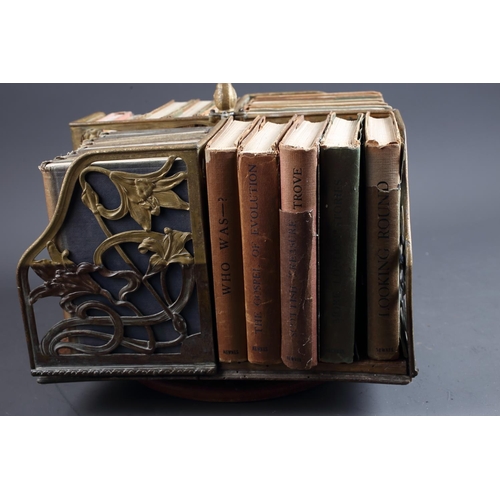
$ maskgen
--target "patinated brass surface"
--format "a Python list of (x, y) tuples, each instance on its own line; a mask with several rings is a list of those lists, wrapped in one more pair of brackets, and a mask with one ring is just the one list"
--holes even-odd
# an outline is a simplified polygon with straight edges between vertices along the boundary
[[(153, 146), (89, 152), (77, 158), (67, 172), (54, 216), (44, 233), (24, 255), (19, 263), (18, 282), (33, 372), (41, 376), (122, 376), (175, 373), (188, 374), (212, 373), (215, 369), (210, 300), (209, 296), (202, 209), (198, 152), (195, 148), (182, 151), (169, 147)], [(70, 249), (57, 247), (56, 240), (64, 225), (76, 186), (81, 186), (81, 201), (94, 216), (105, 238), (95, 250), (93, 262), (73, 262)], [(59, 297), (61, 306), (68, 315), (39, 337), (33, 306), (46, 297)], [(163, 167), (154, 172), (143, 174), (116, 171), (96, 166), (96, 162), (119, 160), (168, 157)], [(166, 226), (162, 233), (152, 230), (152, 218), (158, 216), (162, 210), (192, 211), (190, 233)], [(99, 174), (109, 179), (119, 195), (120, 203), (116, 208), (108, 208), (88, 180), (90, 174)], [(188, 336), (183, 310), (196, 287), (202, 331)], [(156, 314), (143, 315), (130, 298), (141, 287), (147, 289), (160, 308)], [(166, 285), (168, 273), (175, 266), (181, 267), (182, 283), (178, 296), (172, 296)], [(149, 257), (147, 270), (141, 273), (128, 254), (126, 245), (133, 245), (139, 253)], [(154, 335), (154, 326), (169, 322), (176, 335), (165, 341), (159, 341)], [(114, 234), (107, 221), (121, 220), (127, 216), (136, 227)], [(108, 269), (104, 262), (106, 254), (115, 250), (123, 261), (123, 269)], [(98, 282), (97, 278), (119, 281), (122, 285), (115, 296)], [(173, 189), (180, 184), (188, 182), (189, 200), (182, 199)], [(169, 175), (175, 159), (184, 159), (186, 170)], [(31, 288), (28, 276), (30, 269), (43, 281), (39, 286)], [(129, 327), (141, 327), (145, 333), (140, 339), (126, 333)], [(49, 259), (36, 258), (44, 248), (48, 251)], [(180, 350), (170, 354), (163, 349), (179, 346)], [(150, 284), (155, 277), (159, 277), (159, 288)], [(185, 247), (189, 241), (193, 246), (193, 254)]]

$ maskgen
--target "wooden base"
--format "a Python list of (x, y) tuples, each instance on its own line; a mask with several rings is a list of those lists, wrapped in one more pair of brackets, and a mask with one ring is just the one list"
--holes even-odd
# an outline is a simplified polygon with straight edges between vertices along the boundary
[(322, 381), (248, 381), (244, 380), (234, 381), (164, 381), (152, 380), (150, 381), (141, 381), (144, 385), (154, 390), (173, 396), (186, 399), (209, 402), (247, 402), (265, 400), (277, 398), (304, 391), (325, 383)]

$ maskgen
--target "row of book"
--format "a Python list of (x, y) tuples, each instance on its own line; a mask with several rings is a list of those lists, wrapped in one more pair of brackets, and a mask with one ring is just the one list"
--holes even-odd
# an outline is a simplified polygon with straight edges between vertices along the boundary
[(399, 258), (401, 137), (393, 112), (385, 109), (372, 112), (349, 114), (348, 110), (313, 119), (299, 114), (284, 122), (260, 115), (250, 122), (229, 118), (205, 148), (205, 163), (216, 326), (219, 361), (224, 363), (247, 362), (266, 365), (282, 363), (292, 369), (309, 369), (321, 363), (351, 363), (356, 357), (356, 346), (366, 341), (368, 357), (375, 360), (393, 360), (399, 357)]
[[(274, 113), (282, 114), (284, 110), (291, 110), (304, 113), (323, 113), (332, 107), (341, 106), (345, 109), (382, 109), (390, 109), (379, 92), (372, 91), (370, 92), (347, 92), (339, 93), (303, 92), (283, 94), (279, 93), (273, 93), (244, 96), (238, 106), (239, 112), (250, 118), (264, 114), (268, 116)], [(191, 99), (187, 101), (179, 101), (171, 100), (144, 114), (136, 114), (131, 111), (122, 111), (107, 113), (96, 113), (88, 117), (95, 125), (99, 125), (120, 122), (129, 122), (130, 129), (134, 129), (134, 122), (141, 121), (147, 121), (169, 120), (182, 118), (203, 117), (208, 117), (211, 112), (216, 112), (217, 108), (214, 100)]]
[(99, 117), (94, 121), (97, 123), (104, 123), (125, 121), (134, 120), (156, 120), (168, 118), (181, 118), (197, 116), (208, 116), (210, 112), (214, 107), (214, 102), (206, 100), (194, 99), (188, 101), (180, 101), (171, 100), (157, 108), (147, 113), (137, 115), (130, 111), (126, 111), (112, 112)]
[[(195, 126), (158, 130), (155, 119), (176, 111), (211, 106), (212, 101), (169, 102), (145, 115), (128, 116), (129, 112), (110, 113), (101, 134), (85, 142), (66, 158), (44, 164), (42, 168), (50, 218), (54, 212), (67, 168), (79, 155), (92, 150), (126, 146), (197, 143), (204, 157), (210, 232), (211, 264), (216, 333), (219, 361), (223, 363), (248, 362), (262, 365), (283, 363), (292, 369), (309, 369), (321, 363), (350, 363), (355, 359), (393, 360), (399, 356), (399, 243), (401, 139), (394, 114), (378, 92), (342, 94), (307, 93), (257, 95), (242, 98), (234, 118), (225, 119), (214, 136), (211, 126)], [(116, 121), (134, 121), (134, 117), (152, 117), (150, 130), (115, 130)], [(155, 162), (133, 162), (114, 161), (109, 169), (147, 171), (158, 167)], [(75, 242), (61, 241), (61, 248), (68, 248), (77, 256), (78, 240), (75, 236)], [(70, 231), (66, 229), (59, 237), (67, 240)], [(89, 253), (81, 258), (90, 262), (93, 255)], [(206, 134), (213, 136), (204, 148)], [(187, 201), (187, 192), (178, 192)]]

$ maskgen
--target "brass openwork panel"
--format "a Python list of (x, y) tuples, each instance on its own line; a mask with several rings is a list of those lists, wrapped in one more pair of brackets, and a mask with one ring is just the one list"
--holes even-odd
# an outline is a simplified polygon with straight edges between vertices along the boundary
[[(85, 152), (75, 158), (69, 167), (53, 165), (54, 179), (64, 177), (54, 215), (47, 229), (21, 259), (18, 272), (19, 288), (34, 373), (43, 376), (141, 376), (169, 374), (207, 374), (215, 370), (206, 261), (199, 163), (197, 149), (176, 150), (169, 147), (150, 146)], [(37, 329), (36, 306), (50, 297), (57, 297), (63, 313), (46, 332)]]

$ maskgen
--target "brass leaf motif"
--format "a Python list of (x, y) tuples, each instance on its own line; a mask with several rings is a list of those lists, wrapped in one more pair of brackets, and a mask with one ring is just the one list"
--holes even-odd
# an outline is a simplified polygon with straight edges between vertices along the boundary
[(192, 256), (185, 247), (186, 242), (190, 240), (192, 236), (191, 233), (174, 230), (170, 228), (164, 228), (164, 235), (157, 233), (150, 233), (150, 236), (144, 239), (138, 247), (138, 249), (143, 255), (151, 251), (153, 254), (150, 259), (148, 269), (145, 276), (148, 277), (152, 275), (166, 270), (169, 265), (175, 263), (181, 264), (186, 266), (191, 264), (195, 261)]
[[(174, 162), (175, 158), (171, 157), (159, 171), (147, 174), (134, 174), (116, 171), (111, 171), (97, 167), (89, 167), (80, 175), (80, 183), (83, 189), (82, 201), (94, 214), (98, 214), (104, 218), (114, 220), (124, 217), (127, 213), (146, 231), (151, 231), (151, 218), (160, 214), (160, 207), (171, 209), (189, 210), (189, 203), (180, 198), (173, 190), (178, 185), (187, 179), (187, 171), (182, 171), (166, 177)], [(90, 172), (98, 172), (108, 177), (113, 183), (120, 194), (121, 204), (117, 209), (109, 210), (99, 203), (99, 197), (85, 179), (85, 175)]]
[(57, 296), (61, 297), (61, 304), (64, 305), (68, 300), (80, 295), (93, 294), (100, 294), (101, 288), (89, 275), (89, 273), (96, 271), (99, 267), (89, 263), (76, 264), (67, 257), (69, 254), (68, 250), (60, 251), (52, 240), (46, 244), (50, 259), (44, 259), (32, 262), (32, 270), (45, 282), (32, 290), (29, 296), (30, 303), (33, 304), (41, 298), (51, 296)]

